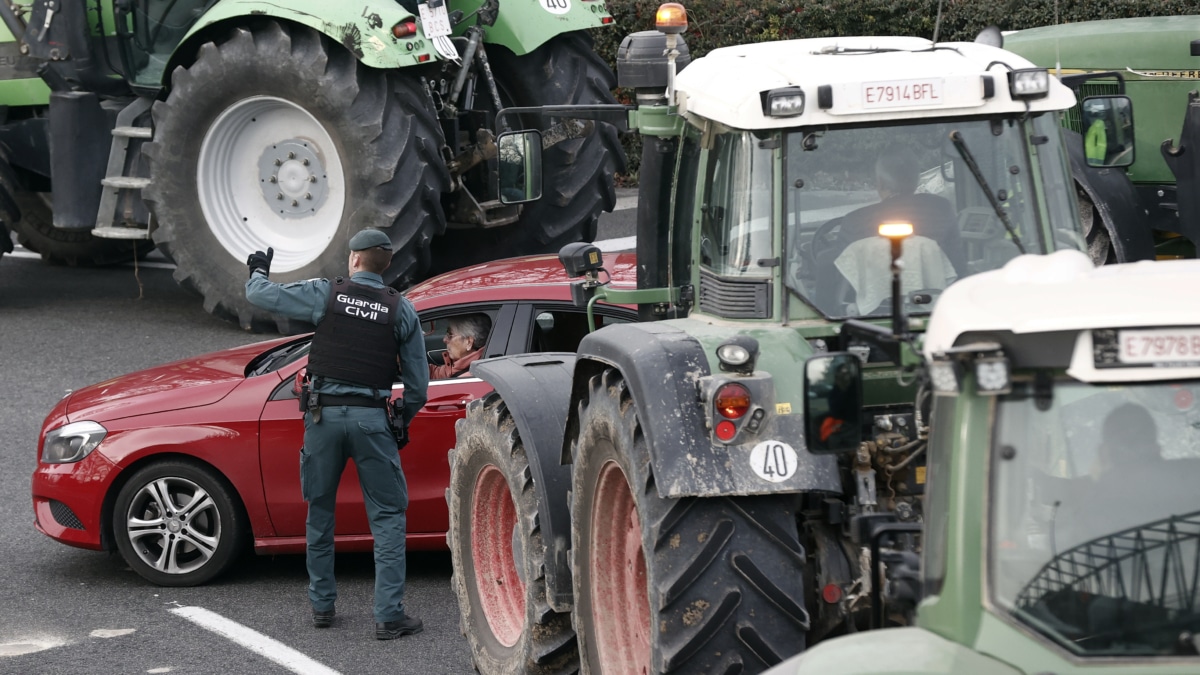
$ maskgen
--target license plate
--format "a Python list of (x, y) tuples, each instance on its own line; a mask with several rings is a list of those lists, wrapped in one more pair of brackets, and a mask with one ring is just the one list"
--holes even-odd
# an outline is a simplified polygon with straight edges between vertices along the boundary
[(1186, 362), (1200, 362), (1200, 329), (1192, 328), (1175, 328), (1169, 329), (1121, 330), (1117, 334), (1119, 349), (1117, 356), (1120, 363), (1133, 365), (1154, 364), (1172, 364)]
[(930, 79), (919, 79), (863, 83), (862, 88), (862, 107), (867, 109), (938, 105), (944, 102), (944, 80), (937, 78)]
[(444, 2), (436, 2), (434, 7), (429, 3), (421, 3), (418, 8), (424, 34), (429, 38), (448, 36), (451, 32), (446, 6)]

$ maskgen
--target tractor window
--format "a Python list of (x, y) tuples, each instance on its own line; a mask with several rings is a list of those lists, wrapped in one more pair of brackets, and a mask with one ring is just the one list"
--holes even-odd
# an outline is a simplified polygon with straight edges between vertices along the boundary
[(1013, 393), (1000, 399), (996, 415), (989, 522), (989, 590), (996, 605), (1074, 654), (1085, 656), (1163, 656), (1188, 654), (1179, 636), (1200, 626), (1200, 501), (1196, 498), (1200, 477), (1200, 387), (1193, 382), (1094, 386), (1062, 378), (1055, 382), (1048, 406), (1044, 393), (1039, 400), (1030, 383), (1014, 382)]
[[(786, 280), (790, 289), (829, 318), (888, 316), (891, 307), (890, 246), (878, 234), (879, 224), (902, 221), (912, 225), (914, 234), (903, 242), (902, 300), (908, 314), (928, 313), (940, 291), (959, 278), (1000, 267), (1021, 252), (1042, 253), (1048, 250), (1041, 228), (1045, 213), (1067, 232), (1078, 228), (1072, 205), (1073, 191), (1064, 188), (1063, 154), (1056, 132), (1040, 119), (1033, 122), (1013, 119), (969, 119), (886, 126), (793, 131), (785, 135), (788, 247)], [(1079, 248), (1079, 242), (1064, 236), (1054, 246)], [(1028, 150), (1034, 130), (1049, 140), (1036, 139), (1035, 151)], [(1043, 183), (1034, 181), (1040, 171)], [(1030, 161), (1039, 162), (1036, 172)]]
[(745, 132), (718, 134), (710, 156), (709, 173), (704, 183), (709, 189), (701, 210), (701, 230), (700, 253), (702, 265), (721, 277), (769, 277), (771, 273), (770, 263), (773, 239), (770, 218), (772, 203), (772, 150), (762, 147), (752, 134)]

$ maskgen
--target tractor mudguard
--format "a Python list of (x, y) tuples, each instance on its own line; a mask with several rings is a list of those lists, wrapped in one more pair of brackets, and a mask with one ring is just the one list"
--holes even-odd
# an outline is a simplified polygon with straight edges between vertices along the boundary
[(1200, 95), (1196, 90), (1188, 94), (1188, 102), (1181, 132), (1177, 145), (1167, 138), (1161, 145), (1161, 151), (1165, 162), (1176, 178), (1176, 193), (1178, 204), (1178, 215), (1177, 224), (1178, 232), (1193, 243), (1200, 243), (1200, 195), (1196, 194), (1200, 178), (1200, 116)]
[(1153, 260), (1155, 256), (1153, 237), (1146, 215), (1133, 185), (1124, 169), (1118, 168), (1094, 168), (1087, 165), (1082, 134), (1063, 128), (1063, 134), (1069, 157), (1072, 177), (1096, 207), (1096, 211), (1109, 235), (1117, 261), (1122, 263), (1143, 260)]
[(186, 54), (194, 54), (196, 49), (216, 27), (240, 24), (247, 19), (274, 18), (311, 27), (345, 47), (367, 66), (383, 69), (407, 67), (422, 63), (418, 58), (425, 54), (430, 62), (439, 58), (432, 43), (421, 34), (398, 40), (392, 34), (392, 27), (415, 15), (393, 0), (366, 0), (355, 4), (331, 3), (324, 0), (290, 0), (287, 4), (260, 0), (221, 0), (212, 6), (189, 31), (176, 49), (164, 73), (164, 85), (169, 85), (170, 74)]
[(568, 493), (571, 487), (571, 467), (560, 463), (558, 450), (563, 439), (576, 354), (546, 352), (495, 358), (478, 361), (471, 365), (471, 374), (484, 380), (502, 397), (517, 427), (527, 457), (539, 503), (540, 525), (546, 548), (545, 568), (548, 602), (557, 612), (569, 611), (572, 603), (572, 583), (568, 554), (571, 536)]
[[(713, 443), (697, 384), (711, 372), (700, 341), (686, 332), (670, 324), (650, 322), (612, 325), (584, 337), (579, 347), (562, 454), (563, 463), (573, 461), (571, 441), (578, 433), (578, 402), (586, 393), (589, 379), (609, 367), (619, 370), (637, 406), (640, 427), (647, 440), (657, 491), (664, 497), (744, 495), (820, 491), (842, 493), (835, 455), (812, 455), (805, 447), (802, 414), (773, 414), (764, 419), (760, 433), (746, 443), (731, 445)], [(787, 477), (777, 480), (764, 478), (751, 463), (756, 445), (785, 443), (795, 451), (795, 462), (787, 470)]]
[[(528, 54), (555, 36), (568, 32), (599, 27), (612, 22), (612, 17), (602, 0), (527, 0), (518, 3), (500, 1), (500, 9), (495, 24), (487, 29), (486, 43), (504, 46), (518, 56)], [(483, 4), (478, 0), (449, 0), (448, 5), (451, 11), (460, 10), (468, 15)], [(454, 31), (460, 35), (471, 22), (464, 21)]]

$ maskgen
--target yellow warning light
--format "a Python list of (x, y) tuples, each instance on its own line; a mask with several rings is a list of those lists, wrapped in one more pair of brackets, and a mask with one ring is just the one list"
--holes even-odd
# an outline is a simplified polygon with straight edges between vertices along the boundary
[(878, 229), (879, 235), (891, 239), (901, 239), (913, 235), (913, 228), (912, 224), (903, 222), (895, 222), (891, 223), (881, 223)]
[(667, 34), (677, 34), (685, 32), (688, 24), (686, 10), (682, 4), (673, 2), (661, 4), (656, 13), (656, 29), (661, 32)]

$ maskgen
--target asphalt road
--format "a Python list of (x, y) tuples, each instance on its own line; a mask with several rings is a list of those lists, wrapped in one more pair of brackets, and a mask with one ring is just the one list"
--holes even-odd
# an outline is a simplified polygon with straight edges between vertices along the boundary
[[(450, 587), (450, 554), (410, 552), (406, 608), (425, 622), (425, 632), (393, 641), (375, 641), (371, 611), (373, 564), (370, 554), (342, 554), (336, 560), (339, 585), (338, 622), (329, 630), (314, 630), (310, 624), (303, 556), (245, 557), (233, 572), (203, 587), (178, 589), (154, 587), (133, 573), (119, 556), (71, 548), (55, 542), (34, 530), (29, 486), (41, 422), (54, 403), (69, 390), (159, 363), (265, 339), (204, 313), (199, 298), (176, 286), (167, 263), (94, 269), (48, 266), (19, 252), (0, 259), (0, 468), (0, 674), (130, 673), (376, 673), (449, 674), (473, 672), (467, 645), (459, 630), (457, 605)], [(621, 211), (602, 218), (600, 236), (621, 248), (632, 245), (632, 191), (622, 191)], [(237, 622), (223, 634), (208, 630), (187, 617), (215, 617)]]

